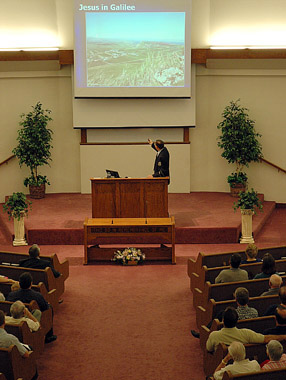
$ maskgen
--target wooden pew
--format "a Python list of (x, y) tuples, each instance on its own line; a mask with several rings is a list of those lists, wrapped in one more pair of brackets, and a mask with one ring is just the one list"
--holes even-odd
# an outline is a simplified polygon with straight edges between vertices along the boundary
[[(256, 297), (260, 296), (263, 292), (268, 290), (269, 286), (269, 279), (255, 279), (257, 280), (252, 280), (233, 282), (228, 282), (216, 284), (212, 284), (208, 281), (204, 284), (204, 288), (202, 290), (195, 287), (193, 294), (193, 305), (195, 308), (200, 305), (205, 307), (211, 298), (217, 301), (229, 300), (233, 298), (233, 294), (238, 287), (242, 287), (247, 288), (251, 297)], [(284, 283), (286, 279), (286, 275), (282, 276), (283, 281)]]
[[(205, 345), (208, 337), (211, 331), (215, 331), (223, 327), (223, 323), (222, 325), (217, 319), (212, 325), (211, 329), (209, 329), (205, 326), (203, 326), (203, 335), (201, 339), (203, 341), (202, 346), (204, 361), (204, 369), (206, 376), (211, 376), (218, 365), (227, 353), (227, 346), (224, 344), (219, 344), (216, 351), (213, 353), (208, 352)], [(272, 316), (269, 317), (265, 317), (238, 321), (237, 328), (248, 328), (253, 330), (257, 332), (263, 332), (263, 323), (266, 328), (275, 326), (275, 318)], [(256, 359), (260, 363), (267, 359), (266, 348), (266, 344), (246, 344), (246, 357), (250, 359)], [(286, 341), (282, 342), (285, 350), (286, 345)]]
[(33, 332), (31, 332), (26, 322), (24, 321), (23, 321), (18, 325), (7, 323), (5, 325), (5, 329), (8, 333), (13, 335), (17, 337), (18, 338), (20, 342), (27, 344), (32, 348), (35, 354), (35, 358), (37, 359), (43, 351), (44, 350), (45, 336), (42, 329), (41, 328), (37, 331)]
[[(233, 253), (240, 253), (243, 261), (246, 258), (244, 250), (242, 251), (236, 251), (220, 253), (212, 254), (214, 253), (204, 254), (206, 253), (199, 252), (197, 259), (189, 258), (188, 261), (188, 276), (190, 277), (192, 272), (199, 273), (203, 266), (209, 267), (228, 266), (230, 258)], [(275, 260), (279, 260), (282, 257), (286, 257), (286, 246), (282, 246), (278, 247), (274, 247), (259, 249), (257, 257), (262, 259), (265, 253), (271, 253)]]
[[(214, 299), (210, 299), (206, 307), (198, 306), (196, 310), (196, 317), (197, 327), (200, 329), (202, 325), (206, 325), (217, 316), (220, 312), (225, 310), (229, 306), (236, 308), (237, 305), (235, 300), (218, 301), (217, 303)], [(248, 305), (257, 309), (259, 316), (262, 316), (266, 311), (269, 306), (273, 304), (279, 304), (280, 302), (279, 296), (275, 295), (270, 296), (260, 297), (250, 297)]]
[[(191, 289), (193, 292), (194, 288), (203, 289), (205, 282), (208, 281), (211, 283), (215, 283), (215, 279), (221, 271), (221, 270), (229, 268), (229, 266), (226, 266), (210, 268), (203, 266), (201, 273), (191, 273)], [(254, 263), (252, 264), (242, 264), (239, 268), (246, 270), (249, 274), (253, 273), (253, 276), (261, 272), (262, 263)], [(285, 274), (286, 260), (276, 260), (276, 270), (283, 275)]]
[[(69, 276), (69, 264), (68, 260), (64, 260), (64, 261), (60, 263), (57, 254), (54, 253), (50, 255), (40, 255), (40, 259), (46, 260), (52, 263), (55, 269), (62, 274), (63, 279), (66, 280)], [(20, 253), (14, 252), (0, 251), (0, 264), (5, 265), (7, 265), (3, 263), (9, 263), (18, 264), (20, 260), (30, 257), (28, 253)]]
[[(53, 324), (52, 309), (49, 309), (44, 311), (43, 310), (40, 323), (41, 325), (41, 329), (44, 335), (46, 335), (48, 331), (52, 328)], [(10, 308), (13, 303), (14, 302), (4, 301), (0, 301), (0, 310), (2, 310), (6, 315), (10, 315)], [(35, 309), (39, 309), (38, 305), (36, 301), (32, 301), (28, 304), (24, 303), (25, 306), (31, 311)]]
[(37, 370), (36, 367), (35, 355), (33, 351), (29, 352), (29, 358), (23, 358), (19, 353), (17, 347), (13, 345), (8, 348), (0, 348), (0, 370), (5, 376), (7, 380), (16, 380), (20, 378), (24, 380), (31, 380), (35, 375)]
[(241, 380), (285, 380), (286, 378), (286, 368), (282, 368), (280, 369), (269, 370), (265, 370), (258, 372), (253, 372), (241, 375), (232, 375), (230, 372), (226, 371), (223, 376), (223, 380), (236, 380), (234, 379)]
[[(55, 311), (58, 306), (58, 301), (56, 295), (56, 291), (57, 290), (53, 289), (48, 292), (43, 282), (34, 285), (32, 285), (32, 290), (40, 292), (48, 303), (50, 303)], [(0, 291), (4, 294), (5, 298), (7, 297), (11, 290), (11, 283), (0, 283)]]
[(60, 298), (64, 292), (64, 288), (65, 286), (63, 277), (55, 278), (51, 270), (49, 267), (43, 270), (39, 269), (35, 269), (19, 267), (9, 266), (0, 265), (0, 274), (12, 279), (18, 281), (21, 274), (28, 271), (32, 275), (34, 284), (38, 284), (39, 282), (43, 282), (49, 292), (53, 289), (56, 289), (55, 296), (58, 302)]

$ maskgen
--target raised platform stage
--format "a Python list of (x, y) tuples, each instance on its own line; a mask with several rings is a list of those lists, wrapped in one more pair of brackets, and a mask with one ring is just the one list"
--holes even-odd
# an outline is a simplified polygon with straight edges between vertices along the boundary
[[(233, 207), (234, 200), (229, 193), (207, 192), (195, 192), (188, 194), (168, 194), (169, 208), (169, 214), (175, 217), (175, 243), (180, 244), (207, 244), (238, 243), (241, 227), (241, 218), (240, 211), (234, 212)], [(84, 243), (84, 233), (83, 224), (86, 217), (91, 217), (91, 195), (73, 193), (75, 194), (47, 194), (46, 198), (39, 200), (32, 200), (32, 210), (25, 222), (26, 236), (29, 244), (36, 243), (42, 245), (79, 245)], [(263, 202), (264, 206), (263, 212), (258, 212), (253, 219), (253, 229), (255, 238), (275, 208), (275, 202)], [(12, 242), (13, 228), (13, 221), (9, 221), (7, 214), (0, 213), (0, 227), (3, 238)]]

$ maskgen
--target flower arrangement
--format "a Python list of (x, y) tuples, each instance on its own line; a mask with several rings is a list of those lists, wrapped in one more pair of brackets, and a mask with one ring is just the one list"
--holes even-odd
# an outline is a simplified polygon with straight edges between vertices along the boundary
[(114, 252), (114, 256), (112, 260), (113, 261), (117, 262), (123, 265), (130, 265), (132, 262), (132, 265), (137, 265), (135, 264), (143, 263), (145, 259), (145, 254), (141, 252), (141, 250), (136, 248), (130, 247), (132, 248), (126, 248), (122, 251), (116, 250), (118, 251)]

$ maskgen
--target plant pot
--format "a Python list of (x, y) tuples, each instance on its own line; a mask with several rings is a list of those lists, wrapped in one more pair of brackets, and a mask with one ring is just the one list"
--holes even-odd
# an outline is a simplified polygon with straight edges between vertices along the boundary
[(27, 245), (25, 238), (24, 218), (25, 217), (21, 217), (19, 221), (17, 218), (14, 218), (14, 235), (13, 246), (22, 246)]
[(240, 243), (245, 243), (249, 244), (254, 243), (254, 241), (252, 233), (252, 221), (253, 211), (250, 209), (241, 209), (242, 221), (242, 235), (240, 239)]
[(40, 199), (45, 197), (45, 184), (42, 184), (38, 186), (30, 185), (29, 184), (30, 197), (33, 199)]
[(240, 192), (243, 191), (244, 193), (246, 189), (246, 185), (241, 183), (236, 183), (234, 184), (232, 185), (234, 186), (230, 186), (230, 193), (232, 197), (238, 197)]

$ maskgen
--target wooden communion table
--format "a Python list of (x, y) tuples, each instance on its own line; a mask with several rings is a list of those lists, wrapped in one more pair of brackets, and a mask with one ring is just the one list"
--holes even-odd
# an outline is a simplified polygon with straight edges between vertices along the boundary
[[(111, 245), (110, 240), (114, 239), (119, 244), (127, 244), (126, 247), (130, 247), (136, 245), (144, 244), (144, 247), (139, 247), (146, 256), (146, 260), (161, 261), (168, 261), (174, 264), (176, 263), (175, 252), (175, 221), (173, 216), (164, 218), (86, 218), (84, 224), (84, 264), (108, 261), (110, 262), (116, 250), (122, 250), (122, 248), (112, 247), (100, 247), (100, 245)], [(159, 247), (149, 246), (145, 245), (150, 245), (159, 244)], [(124, 243), (119, 242), (124, 238)], [(164, 244), (172, 245), (169, 247)]]

